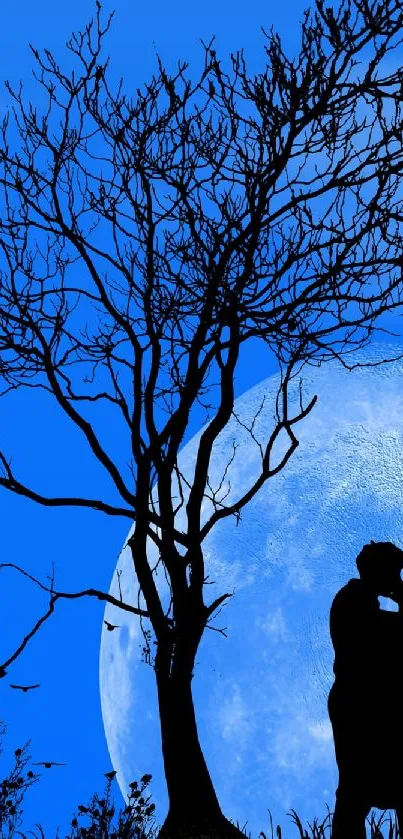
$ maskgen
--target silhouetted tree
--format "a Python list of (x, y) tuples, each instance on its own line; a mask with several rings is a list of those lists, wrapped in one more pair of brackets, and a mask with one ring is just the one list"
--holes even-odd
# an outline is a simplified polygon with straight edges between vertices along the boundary
[[(205, 604), (203, 543), (210, 530), (225, 517), (235, 517), (268, 479), (283, 468), (299, 444), (294, 427), (312, 410), (316, 397), (290, 416), (289, 385), (305, 364), (318, 364), (335, 357), (347, 366), (347, 353), (369, 342), (383, 314), (401, 305), (402, 247), (400, 203), (395, 198), (403, 162), (401, 104), (403, 71), (397, 59), (397, 69), (382, 77), (382, 58), (391, 60), (402, 39), (403, 12), (400, 2), (352, 0), (333, 10), (316, 0), (315, 10), (304, 14), (300, 55), (293, 62), (285, 55), (278, 34), (268, 36), (266, 71), (248, 81), (242, 52), (231, 55), (234, 77), (229, 79), (209, 43), (200, 82), (193, 84), (184, 78), (185, 62), (170, 79), (158, 55), (159, 73), (132, 101), (108, 82), (108, 60), (101, 60), (101, 45), (112, 18), (102, 25), (100, 3), (93, 20), (67, 43), (77, 65), (75, 72), (64, 72), (50, 52), (32, 49), (38, 69), (35, 75), (47, 101), (42, 112), (8, 85), (14, 105), (3, 121), (0, 157), (2, 269), (0, 287), (0, 367), (5, 393), (23, 386), (48, 391), (83, 435), (120, 495), (118, 504), (96, 497), (44, 496), (13, 472), (7, 453), (0, 451), (2, 487), (47, 506), (85, 507), (129, 519), (135, 526), (128, 542), (145, 609), (136, 608), (100, 591), (60, 592), (31, 578), (50, 594), (49, 608), (1, 668), (8, 669), (61, 599), (91, 595), (149, 620), (156, 639), (155, 669), (169, 810), (159, 837), (195, 836), (199, 831), (222, 837), (242, 836), (222, 813), (199, 742), (191, 689), (195, 657), (204, 631), (217, 609), (232, 595), (228, 592)], [(208, 480), (213, 444), (233, 414), (235, 373), (243, 343), (258, 338), (276, 356), (281, 376), (273, 430), (261, 450), (261, 469), (243, 495), (230, 504)], [(88, 417), (92, 402), (113, 406), (128, 428), (131, 475), (127, 480)], [(197, 407), (205, 409), (207, 424), (200, 439), (192, 482), (186, 483), (178, 467), (178, 451)], [(157, 548), (172, 593), (168, 613), (164, 613), (147, 551), (150, 539)], [(289, 447), (279, 463), (273, 465), (273, 449), (281, 432), (289, 436)], [(177, 513), (186, 508), (187, 528), (178, 528)], [(209, 499), (211, 515), (202, 514), (203, 499)], [(173, 486), (179, 486), (179, 502), (175, 507)]]

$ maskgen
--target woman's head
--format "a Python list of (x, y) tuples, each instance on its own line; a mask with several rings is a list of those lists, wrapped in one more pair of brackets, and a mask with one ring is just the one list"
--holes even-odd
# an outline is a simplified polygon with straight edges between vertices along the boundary
[(356, 559), (356, 565), (362, 580), (370, 587), (379, 591), (380, 595), (387, 596), (395, 589), (402, 584), (400, 573), (403, 568), (403, 551), (390, 542), (377, 542), (371, 541), (370, 544), (365, 545)]

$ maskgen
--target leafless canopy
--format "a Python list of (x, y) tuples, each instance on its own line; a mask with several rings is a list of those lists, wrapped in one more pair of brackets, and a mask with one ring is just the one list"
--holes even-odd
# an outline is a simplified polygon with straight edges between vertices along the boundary
[[(346, 0), (337, 13), (317, 0), (314, 12), (303, 17), (301, 50), (296, 60), (286, 57), (277, 34), (266, 35), (266, 71), (248, 80), (242, 52), (231, 56), (232, 78), (224, 72), (211, 43), (205, 46), (204, 69), (197, 84), (185, 79), (186, 62), (170, 78), (158, 55), (159, 73), (131, 100), (122, 91), (122, 82), (113, 91), (101, 46), (113, 15), (103, 24), (100, 3), (90, 24), (67, 43), (75, 69), (65, 73), (50, 52), (31, 48), (36, 62), (35, 75), (45, 103), (41, 109), (25, 101), (22, 86), (16, 91), (8, 85), (13, 107), (2, 122), (0, 150), (0, 240), (2, 259), (0, 279), (0, 369), (4, 394), (21, 387), (47, 389), (88, 441), (94, 455), (109, 474), (118, 501), (92, 497), (43, 496), (12, 470), (7, 452), (0, 451), (1, 486), (45, 505), (85, 506), (112, 515), (124, 516), (135, 522), (135, 568), (149, 611), (132, 610), (150, 617), (158, 639), (172, 622), (162, 610), (144, 548), (148, 537), (157, 545), (175, 594), (186, 591), (200, 602), (205, 578), (201, 543), (218, 520), (239, 512), (269, 477), (284, 466), (298, 444), (294, 426), (312, 409), (315, 399), (290, 417), (287, 395), (289, 383), (307, 362), (314, 365), (336, 356), (345, 364), (349, 352), (369, 341), (382, 314), (400, 306), (402, 266), (401, 210), (397, 195), (403, 160), (401, 103), (403, 84), (402, 67), (383, 75), (383, 60), (390, 66), (402, 40), (403, 13), (400, 1)], [(261, 450), (261, 470), (244, 496), (225, 506), (212, 494), (213, 514), (203, 522), (200, 508), (207, 492), (213, 443), (234, 411), (234, 376), (242, 344), (252, 337), (260, 339), (278, 359), (282, 382), (276, 406), (277, 425)], [(127, 432), (127, 476), (103, 444), (90, 417), (92, 403), (105, 403), (118, 412)], [(205, 408), (207, 425), (201, 437), (192, 484), (185, 487), (178, 468), (178, 452), (196, 405)], [(187, 528), (178, 530), (172, 492), (173, 477), (180, 483), (180, 506), (186, 504)], [(281, 463), (273, 466), (271, 454), (280, 431), (288, 433), (290, 445)], [(67, 595), (49, 588), (52, 612), (56, 598), (89, 594), (108, 600), (108, 596), (94, 590)], [(204, 608), (204, 624), (228, 593)], [(182, 572), (187, 565), (192, 569), (188, 591)], [(158, 482), (158, 503), (153, 503), (152, 488)]]

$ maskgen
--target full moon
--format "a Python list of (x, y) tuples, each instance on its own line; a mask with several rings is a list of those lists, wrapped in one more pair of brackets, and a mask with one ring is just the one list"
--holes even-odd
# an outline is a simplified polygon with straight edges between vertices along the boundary
[[(306, 829), (316, 817), (320, 823), (333, 808), (338, 778), (331, 727), (327, 711), (327, 696), (333, 680), (333, 651), (329, 630), (329, 611), (334, 594), (352, 577), (359, 577), (354, 561), (362, 546), (371, 540), (392, 541), (403, 548), (402, 496), (403, 478), (403, 361), (348, 371), (333, 359), (319, 367), (304, 367), (301, 374), (304, 408), (316, 393), (319, 399), (310, 414), (293, 428), (300, 443), (283, 470), (270, 479), (242, 511), (239, 524), (232, 516), (219, 522), (204, 541), (204, 553), (208, 583), (204, 588), (204, 601), (208, 604), (225, 591), (233, 594), (205, 630), (197, 656), (192, 685), (200, 741), (223, 813), (255, 839), (262, 829), (269, 836), (270, 818), (288, 832), (293, 821), (287, 813), (294, 808)], [(103, 625), (100, 652), (100, 695), (107, 745), (122, 793), (127, 801), (129, 783), (145, 773), (153, 774), (150, 788), (157, 823), (162, 825), (168, 806), (161, 749), (155, 673), (142, 654), (144, 643), (139, 617), (107, 605), (104, 618), (121, 628), (109, 633)], [(280, 377), (274, 374), (236, 399), (235, 414), (215, 443), (209, 477), (211, 486), (217, 490), (229, 459), (233, 458), (218, 497), (230, 502), (242, 496), (260, 470), (259, 442), (264, 446), (274, 426), (275, 403)], [(109, 591), (125, 601), (138, 606), (138, 586), (128, 549), (122, 549)], [(376, 343), (347, 357), (348, 363), (368, 363), (403, 354), (401, 345)], [(188, 480), (192, 478), (201, 429), (181, 451), (178, 464)], [(160, 563), (154, 574), (164, 608), (169, 608), (169, 589)], [(290, 417), (299, 410), (299, 379), (290, 387)], [(289, 443), (280, 436), (272, 465), (279, 461)], [(159, 559), (151, 539), (148, 559), (153, 567)], [(185, 506), (177, 514), (177, 527), (185, 530)], [(396, 608), (391, 601), (379, 597), (381, 608)], [(204, 522), (213, 510), (207, 499), (203, 511)], [(143, 620), (144, 629), (152, 629), (150, 620)], [(256, 414), (252, 438), (248, 431)], [(380, 665), (379, 675), (389, 682)], [(139, 607), (147, 608), (141, 595)]]

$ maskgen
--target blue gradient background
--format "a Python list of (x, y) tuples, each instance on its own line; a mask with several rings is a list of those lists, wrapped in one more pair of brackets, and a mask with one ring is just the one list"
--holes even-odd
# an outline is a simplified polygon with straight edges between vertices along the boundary
[[(105, 772), (111, 769), (102, 722), (98, 681), (100, 636), (104, 605), (89, 598), (78, 601), (58, 603), (56, 612), (0, 683), (0, 717), (8, 726), (1, 763), (0, 777), (4, 777), (12, 761), (14, 749), (31, 737), (32, 760), (64, 761), (67, 766), (45, 771), (39, 784), (26, 794), (24, 828), (29, 828), (40, 821), (47, 837), (53, 837), (58, 826), (62, 837), (77, 804), (86, 804), (94, 791), (102, 792)], [(185, 75), (196, 81), (203, 67), (204, 53), (200, 38), (207, 42), (216, 34), (215, 49), (227, 72), (231, 71), (229, 54), (243, 48), (249, 76), (265, 67), (264, 37), (260, 25), (269, 31), (272, 24), (279, 32), (290, 57), (299, 52), (300, 24), (307, 2), (270, 3), (253, 1), (247, 5), (228, 0), (190, 4), (184, 0), (135, 4), (120, 0), (103, 52), (111, 57), (110, 76), (117, 81), (122, 75), (129, 96), (158, 72), (156, 49), (169, 72), (176, 71), (178, 60), (190, 62)], [(0, 488), (1, 561), (18, 563), (44, 581), (55, 563), (56, 589), (73, 591), (92, 586), (106, 591), (131, 522), (89, 510), (44, 508)], [(46, 393), (23, 389), (0, 402), (0, 446), (11, 459), (17, 477), (48, 495), (91, 494), (112, 501), (111, 486), (78, 432)], [(34, 63), (28, 41), (40, 50), (47, 46), (67, 71), (72, 62), (63, 45), (73, 30), (82, 29), (94, 13), (95, 5), (89, 0), (64, 4), (41, 0), (33, 4), (24, 1), (4, 6), (0, 34), (0, 116), (10, 100), (2, 84), (6, 78), (15, 87), (22, 78), (27, 97), (40, 107), (42, 94), (31, 74)], [(48, 601), (35, 586), (8, 570), (0, 575), (0, 661), (4, 661), (43, 611)], [(242, 352), (235, 383), (236, 397), (277, 370), (275, 360), (254, 340)], [(109, 451), (128, 458), (119, 449), (117, 428), (109, 411), (102, 438)], [(41, 689), (26, 695), (10, 690), (9, 681), (20, 683), (41, 682)], [(202, 412), (194, 415), (183, 443), (191, 438), (205, 418)], [(401, 328), (398, 317), (384, 317), (383, 326)], [(116, 784), (115, 801), (119, 807), (124, 802)], [(106, 15), (114, 6), (105, 4), (102, 11)]]

